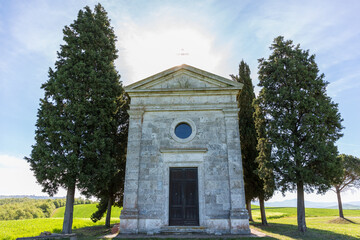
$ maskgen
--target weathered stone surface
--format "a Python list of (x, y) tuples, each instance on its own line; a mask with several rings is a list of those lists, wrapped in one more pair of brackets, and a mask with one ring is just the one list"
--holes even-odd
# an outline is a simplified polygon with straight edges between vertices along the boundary
[[(238, 109), (236, 97), (242, 85), (238, 83), (186, 65), (182, 65), (165, 71), (133, 84), (125, 88), (131, 99), (129, 114), (130, 119), (128, 149), (124, 195), (124, 208), (121, 215), (120, 228), (120, 233), (144, 233), (151, 234), (158, 233), (165, 227), (169, 227), (169, 169), (173, 167), (196, 167), (198, 171), (199, 226), (206, 228), (206, 233), (221, 234), (238, 233), (249, 234), (249, 226), (245, 204), (238, 122)], [(178, 138), (174, 132), (176, 126), (184, 121), (192, 127), (191, 135), (184, 139)]]

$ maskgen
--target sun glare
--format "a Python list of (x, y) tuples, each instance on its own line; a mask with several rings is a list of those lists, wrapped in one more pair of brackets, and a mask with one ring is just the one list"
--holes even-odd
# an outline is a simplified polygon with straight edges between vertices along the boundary
[(146, 31), (136, 31), (124, 39), (123, 39), (121, 44), (124, 49), (124, 59), (126, 63), (132, 70), (128, 84), (142, 79), (177, 65), (186, 64), (209, 71), (211, 71), (219, 64), (221, 57), (215, 53), (212, 38), (197, 30), (189, 28), (176, 29), (175, 28), (170, 30)]

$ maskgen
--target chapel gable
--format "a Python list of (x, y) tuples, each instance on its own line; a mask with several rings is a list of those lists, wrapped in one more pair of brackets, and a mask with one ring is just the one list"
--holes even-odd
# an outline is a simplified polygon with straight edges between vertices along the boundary
[(126, 87), (126, 90), (135, 91), (139, 90), (174, 89), (193, 89), (230, 88), (241, 88), (242, 84), (204, 71), (188, 65), (182, 64), (184, 65), (177, 66), (162, 72), (149, 77), (141, 81), (132, 84)]

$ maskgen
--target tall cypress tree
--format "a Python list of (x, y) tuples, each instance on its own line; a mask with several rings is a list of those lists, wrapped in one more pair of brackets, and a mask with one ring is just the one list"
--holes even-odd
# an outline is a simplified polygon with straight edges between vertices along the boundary
[(55, 70), (49, 69), (49, 79), (42, 86), (46, 95), (41, 99), (36, 126), (35, 145), (33, 145), (30, 157), (25, 158), (30, 164), (37, 180), (42, 186), (44, 191), (53, 196), (61, 186), (67, 189), (67, 196), (63, 227), (63, 233), (71, 233), (75, 188), (88, 195), (95, 191), (97, 182), (107, 186), (116, 172), (116, 160), (114, 155), (119, 125), (118, 113), (122, 105), (121, 97), (123, 90), (119, 81), (120, 77), (114, 66), (114, 60), (118, 57), (115, 45), (116, 38), (106, 12), (102, 6), (99, 4), (95, 6), (94, 13), (88, 6), (79, 11), (77, 19), (69, 26), (65, 26), (63, 31), (64, 41), (55, 63)]
[(98, 192), (95, 196), (100, 200), (97, 206), (97, 210), (91, 215), (91, 219), (94, 223), (102, 219), (106, 212), (105, 226), (110, 227), (111, 214), (111, 210), (112, 206), (121, 207), (123, 202), (123, 194), (124, 180), (124, 176), (125, 168), (119, 168), (120, 171), (112, 178), (110, 185), (106, 186), (102, 190)]
[(127, 113), (128, 107), (129, 99), (126, 94), (122, 94), (123, 104), (120, 110), (117, 115), (117, 119), (119, 120), (119, 127), (118, 132), (116, 136), (114, 156), (116, 160), (116, 166), (117, 172), (113, 175), (109, 184), (104, 186), (102, 183), (95, 183), (93, 186), (93, 190), (90, 194), (96, 197), (101, 200), (97, 206), (97, 211), (94, 212), (91, 217), (92, 221), (95, 222), (99, 220), (103, 217), (106, 211), (105, 227), (110, 227), (111, 213), (111, 207), (116, 206), (121, 207), (123, 200), (123, 190), (125, 179), (126, 150), (127, 144), (128, 134), (128, 130), (129, 118)]
[(326, 93), (327, 82), (324, 81), (324, 75), (320, 74), (314, 56), (301, 49), (299, 45), (294, 46), (291, 40), (286, 41), (279, 35), (274, 41), (270, 48), (272, 52), (268, 59), (259, 59), (259, 84), (262, 88), (256, 102), (262, 112), (266, 122), (265, 129), (267, 137), (272, 146), (270, 162), (277, 185), (282, 192), (297, 190), (297, 209), (298, 231), (306, 232), (304, 192), (312, 192), (316, 190), (321, 194), (331, 187), (332, 180), (341, 173), (335, 143), (341, 136), (342, 120), (337, 108), (337, 104), (333, 103)]
[(242, 159), (244, 172), (245, 192), (246, 207), (249, 213), (249, 220), (253, 222), (251, 211), (251, 200), (255, 199), (258, 195), (259, 185), (260, 181), (261, 181), (256, 173), (257, 165), (255, 161), (257, 154), (256, 145), (257, 147), (257, 140), (255, 126), (253, 117), (254, 113), (254, 108), (252, 103), (255, 98), (254, 88), (252, 82), (250, 75), (251, 74), (249, 66), (242, 60), (239, 66), (239, 75), (230, 75), (236, 81), (244, 84), (242, 89), (238, 97), (238, 101), (240, 109), (239, 114), (239, 125), (241, 148)]
[(274, 175), (272, 167), (270, 163), (271, 151), (271, 144), (267, 137), (265, 125), (266, 125), (265, 118), (262, 111), (260, 107), (254, 103), (255, 110), (254, 115), (255, 124), (257, 135), (257, 147), (258, 155), (256, 159), (256, 163), (258, 164), (256, 172), (261, 180), (259, 185), (258, 194), (262, 223), (262, 225), (268, 225), (265, 212), (265, 206), (264, 202), (272, 197), (274, 193), (275, 189)]

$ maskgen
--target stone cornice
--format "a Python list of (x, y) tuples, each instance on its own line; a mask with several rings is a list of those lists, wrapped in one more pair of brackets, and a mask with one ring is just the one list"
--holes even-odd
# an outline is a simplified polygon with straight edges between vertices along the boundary
[(143, 107), (141, 108), (140, 109), (135, 107), (134, 109), (127, 110), (128, 113), (131, 118), (140, 118), (142, 117), (144, 113), (144, 109)]
[(223, 110), (225, 117), (236, 117), (236, 118), (238, 117), (239, 109), (240, 108), (224, 108)]
[[(225, 115), (230, 115), (232, 114), (228, 111), (229, 107), (232, 107), (232, 113), (237, 114), (239, 110), (235, 104), (220, 104), (216, 105), (212, 104), (205, 104), (195, 105), (197, 104), (191, 105), (171, 105), (166, 104), (162, 105), (145, 105), (145, 110), (146, 112), (150, 112), (175, 111), (222, 111), (227, 108)], [(135, 106), (136, 108), (136, 105), (132, 105), (130, 106)]]
[(163, 148), (159, 150), (161, 151), (159, 152), (164, 153), (205, 153), (209, 150), (206, 148)]
[[(137, 95), (146, 96), (146, 93), (151, 93), (152, 97), (155, 94), (163, 95), (176, 94), (185, 94), (183, 95), (190, 94), (194, 95), (193, 94), (195, 93), (193, 92), (206, 94), (207, 93), (212, 95), (217, 94), (227, 94), (230, 92), (238, 93), (241, 88), (237, 87), (208, 87), (204, 88), (175, 88), (177, 89), (170, 88), (148, 89), (126, 89), (126, 91), (130, 96)], [(215, 93), (215, 92), (219, 92), (220, 93)]]

